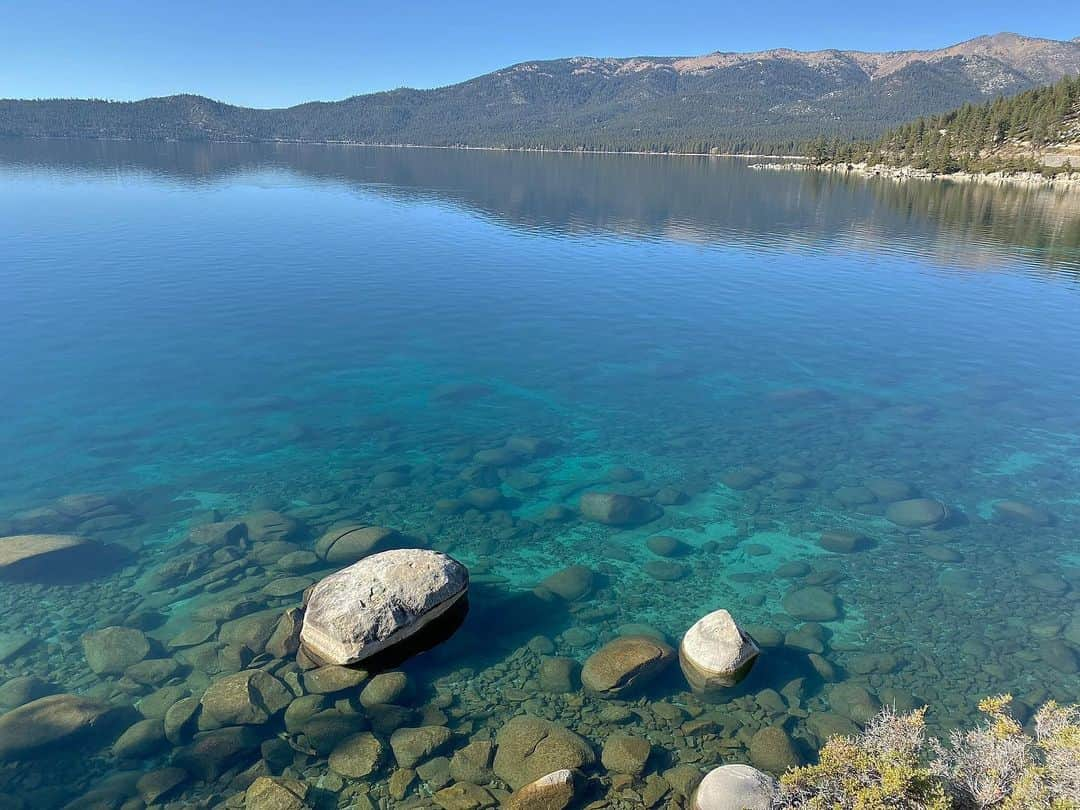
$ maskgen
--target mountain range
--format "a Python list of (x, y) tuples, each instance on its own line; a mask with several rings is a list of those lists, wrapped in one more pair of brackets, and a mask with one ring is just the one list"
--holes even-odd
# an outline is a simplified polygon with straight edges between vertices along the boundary
[(944, 112), (963, 104), (1016, 93), (1080, 72), (1080, 38), (1062, 41), (1003, 33), (977, 38), (941, 49), (882, 52), (831, 50), (804, 52), (782, 49), (751, 53), (716, 53), (687, 57), (574, 58), (525, 62), (446, 87), (424, 90), (400, 89), (278, 109), (242, 108), (191, 94), (124, 102), (97, 100), (0, 100), (0, 135), (13, 136), (156, 140), (332, 142), (520, 148), (676, 151), (783, 152), (821, 135), (868, 139), (912, 118)]

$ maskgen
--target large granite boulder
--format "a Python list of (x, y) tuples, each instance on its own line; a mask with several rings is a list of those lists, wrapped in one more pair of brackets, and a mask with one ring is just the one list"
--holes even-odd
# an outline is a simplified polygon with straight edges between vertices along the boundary
[(688, 630), (679, 646), (679, 658), (681, 667), (691, 687), (695, 692), (704, 693), (723, 688), (735, 686), (748, 674), (761, 651), (752, 638), (737, 625), (728, 611), (721, 609), (708, 614), (699, 620)]
[(582, 516), (588, 520), (614, 526), (624, 527), (641, 525), (656, 519), (664, 513), (662, 508), (644, 499), (629, 495), (614, 493), (589, 492), (581, 497), (579, 506)]
[(623, 636), (608, 642), (586, 660), (581, 672), (581, 681), (587, 690), (604, 697), (620, 697), (631, 692), (659, 674), (675, 657), (675, 650), (659, 639), (648, 636)]
[(691, 804), (691, 810), (769, 810), (778, 791), (778, 785), (775, 779), (750, 766), (739, 764), (719, 766), (709, 772), (702, 780), (695, 791)]
[(362, 661), (410, 637), (447, 611), (466, 595), (469, 581), (468, 569), (448, 555), (431, 550), (399, 549), (374, 554), (323, 579), (312, 588), (306, 608), (300, 637), (304, 652), (318, 662), (346, 665)]
[(65, 745), (84, 736), (101, 723), (109, 712), (109, 706), (80, 696), (69, 694), (60, 694), (45, 697), (32, 701), (0, 716), (0, 761), (20, 759), (53, 745)]
[(580, 769), (596, 762), (595, 752), (586, 740), (573, 732), (554, 722), (530, 715), (518, 715), (504, 725), (497, 735), (493, 768), (497, 776), (516, 790), (556, 771)]
[(354, 524), (348, 524), (330, 530), (323, 534), (316, 543), (315, 551), (318, 556), (331, 563), (353, 563), (401, 539), (399, 533), (393, 529), (383, 527)]

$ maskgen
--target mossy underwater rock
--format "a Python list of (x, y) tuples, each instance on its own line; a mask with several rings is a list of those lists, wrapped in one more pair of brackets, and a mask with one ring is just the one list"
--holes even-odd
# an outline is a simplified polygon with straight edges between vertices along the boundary
[(663, 513), (663, 509), (655, 504), (638, 497), (617, 493), (590, 492), (583, 495), (579, 503), (579, 508), (583, 518), (590, 521), (618, 527), (629, 527), (641, 525), (659, 518)]
[(449, 610), (466, 596), (469, 582), (468, 570), (460, 563), (442, 552), (417, 549), (399, 549), (374, 554), (321, 580), (310, 590), (300, 636), (303, 651), (319, 663), (347, 665), (356, 663), (383, 652), (409, 638)]
[(628, 636), (616, 638), (604, 645), (586, 660), (581, 672), (581, 680), (586, 689), (602, 697), (620, 697), (639, 688), (662, 672), (675, 658), (675, 650), (662, 641), (649, 636)]
[(750, 671), (761, 652), (754, 639), (737, 625), (728, 611), (721, 609), (706, 615), (696, 622), (685, 634), (679, 646), (679, 659), (682, 670), (694, 692), (705, 693), (737, 685)]
[(520, 715), (510, 720), (498, 733), (493, 768), (497, 776), (516, 790), (557, 771), (580, 769), (595, 763), (596, 757), (592, 748), (586, 740), (568, 729), (552, 721), (529, 715)]

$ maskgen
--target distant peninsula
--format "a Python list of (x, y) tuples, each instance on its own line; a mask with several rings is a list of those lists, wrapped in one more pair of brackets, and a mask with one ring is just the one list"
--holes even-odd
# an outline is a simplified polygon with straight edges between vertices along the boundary
[(695, 153), (792, 154), (814, 139), (872, 139), (904, 122), (1015, 94), (1080, 73), (1080, 41), (1043, 39), (1006, 33), (976, 38), (941, 49), (882, 52), (830, 50), (807, 52), (780, 49), (751, 53), (716, 53), (685, 57), (575, 58), (525, 62), (453, 85), (429, 90), (399, 89), (329, 102), (313, 102), (283, 109), (256, 109), (234, 106), (192, 94), (127, 102), (64, 99), (0, 101), (0, 136), (180, 141), (338, 143), (590, 151), (634, 151)]

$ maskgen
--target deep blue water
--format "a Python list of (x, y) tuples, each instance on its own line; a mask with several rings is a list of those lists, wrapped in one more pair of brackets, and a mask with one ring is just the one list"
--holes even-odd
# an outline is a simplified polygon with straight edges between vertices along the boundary
[[(133, 623), (151, 588), (141, 585), (210, 509), (228, 518), (270, 507), (304, 522), (292, 541), (304, 549), (334, 520), (359, 519), (392, 526), (457, 557), (485, 577), (463, 629), (444, 646), (409, 663), (419, 713), (441, 683), (483, 683), (484, 711), (460, 697), (460, 739), (517, 713), (530, 673), (504, 674), (514, 650), (538, 632), (579, 662), (628, 623), (646, 623), (675, 641), (701, 614), (725, 606), (743, 624), (786, 632), (798, 624), (780, 606), (792, 582), (771, 573), (783, 563), (804, 559), (844, 606), (842, 618), (826, 624), (825, 657), (881, 702), (928, 701), (935, 728), (969, 720), (980, 696), (1009, 690), (1028, 705), (1076, 698), (1080, 499), (1080, 197), (1037, 190), (924, 183), (907, 185), (750, 170), (740, 160), (516, 154), (352, 148), (36, 143), (0, 141), (0, 448), (0, 534), (69, 530), (131, 550), (127, 569), (73, 585), (0, 584), (0, 631), (28, 635), (36, 642), (0, 665), (0, 680), (33, 674), (62, 688), (130, 706), (150, 691), (87, 670), (79, 637), (98, 626)], [(642, 475), (614, 487), (648, 496), (667, 485), (689, 496), (655, 523), (629, 530), (541, 518), (617, 465)], [(769, 648), (739, 698), (806, 678), (796, 710), (779, 719), (806, 758), (821, 741), (806, 716), (839, 709), (801, 649)], [(500, 445), (512, 434), (545, 438), (554, 452), (494, 474), (507, 501), (495, 512), (448, 514), (434, 504), (475, 487), (462, 476), (474, 452)], [(951, 520), (937, 529), (903, 531), (883, 518), (884, 502), (852, 504), (844, 490), (875, 478), (897, 479), (950, 507)], [(591, 598), (558, 615), (534, 616), (515, 602), (542, 577), (575, 562), (604, 576)], [(747, 753), (641, 721), (641, 731), (679, 760), (704, 766)], [(672, 534), (692, 544), (685, 579), (660, 583), (645, 574), (645, 537)], [(81, 526), (40, 508), (85, 491), (123, 501), (123, 520)], [(72, 774), (68, 796), (110, 771), (160, 767), (171, 746), (135, 763), (116, 761), (105, 748)], [(163, 646), (190, 611), (189, 595), (158, 595), (150, 637)], [(586, 710), (551, 697), (542, 707), (599, 745), (607, 732)], [(33, 766), (0, 773), (33, 806), (60, 806)], [(875, 545), (852, 555), (819, 548), (819, 532), (842, 528), (863, 532)], [(691, 704), (676, 669), (647, 693), (649, 703)], [(1050, 513), (1049, 523), (1000, 519), (993, 505), (1007, 498)], [(749, 464), (768, 475), (747, 491), (726, 487), (724, 474)], [(197, 696), (209, 676), (186, 662), (175, 682)], [(763, 720), (745, 705), (745, 718), (723, 733), (744, 742)], [(388, 468), (406, 471), (399, 486), (381, 488), (373, 479)], [(258, 588), (276, 575), (265, 561), (246, 571)], [(251, 591), (241, 579), (205, 601)], [(804, 475), (806, 486), (780, 485), (784, 472)], [(493, 643), (490, 618), (508, 620)], [(211, 788), (191, 781), (189, 800)], [(925, 551), (955, 551), (947, 563)], [(303, 765), (325, 772), (325, 757)]]

